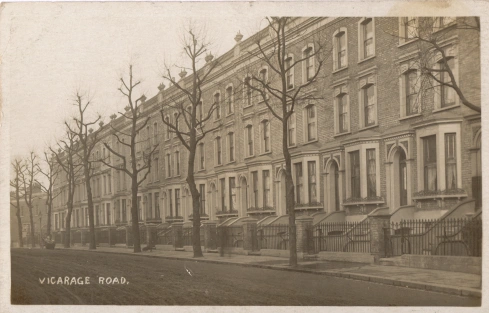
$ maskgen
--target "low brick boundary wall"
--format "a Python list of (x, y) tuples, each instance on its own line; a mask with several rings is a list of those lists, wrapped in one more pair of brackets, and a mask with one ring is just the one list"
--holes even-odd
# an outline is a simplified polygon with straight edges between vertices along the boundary
[(444, 256), (420, 255), (411, 255), (405, 254), (399, 257), (381, 259), (380, 265), (388, 265), (404, 267), (408, 267), (449, 271), (476, 274), (481, 275), (482, 269), (482, 257)]

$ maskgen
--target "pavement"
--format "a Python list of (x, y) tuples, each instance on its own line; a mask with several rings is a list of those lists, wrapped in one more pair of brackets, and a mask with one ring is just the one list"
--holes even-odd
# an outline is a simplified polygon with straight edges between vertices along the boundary
[(86, 246), (74, 246), (70, 249), (84, 250), (96, 253), (114, 253), (150, 257), (182, 260), (199, 262), (220, 263), (241, 266), (264, 268), (276, 270), (301, 272), (359, 280), (382, 284), (398, 286), (455, 295), (481, 298), (481, 287), (482, 279), (480, 275), (466, 273), (424, 269), (393, 266), (386, 266), (362, 263), (308, 260), (299, 260), (298, 267), (289, 267), (287, 258), (271, 256), (253, 255), (228, 254), (221, 256), (217, 253), (204, 253), (204, 258), (193, 258), (193, 252), (187, 251), (167, 251), (159, 249), (134, 254), (132, 248), (116, 247), (99, 247), (95, 250), (88, 250)]

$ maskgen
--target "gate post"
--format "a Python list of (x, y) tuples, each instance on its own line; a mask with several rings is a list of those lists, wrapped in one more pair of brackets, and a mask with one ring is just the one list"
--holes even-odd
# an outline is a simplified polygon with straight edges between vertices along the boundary
[(126, 227), (125, 225), (126, 235), (126, 247), (134, 246), (133, 245), (132, 227), (132, 225), (127, 225)]
[(157, 234), (156, 225), (154, 224), (148, 224), (147, 223), (146, 228), (147, 246), (152, 246), (154, 247), (157, 241)]
[(256, 238), (257, 222), (259, 220), (254, 219), (244, 220), (242, 225), (243, 229), (243, 249), (246, 251), (253, 251), (257, 250), (257, 247), (255, 247)]
[(83, 246), (85, 245), (87, 240), (86, 239), (87, 230), (86, 229), (82, 229), (80, 230), (81, 234), (81, 245)]
[(217, 247), (217, 222), (215, 221), (202, 221), (203, 227), (203, 232), (204, 240), (204, 249), (206, 253), (209, 250), (215, 250)]
[(380, 258), (384, 257), (386, 252), (385, 245), (385, 233), (384, 229), (389, 227), (390, 217), (389, 211), (387, 207), (381, 208), (375, 210), (368, 215), (368, 219), (370, 231), (370, 251), (374, 258), (374, 262), (378, 263)]
[(312, 243), (312, 236), (308, 236), (308, 230), (312, 228), (313, 218), (309, 216), (300, 216), (295, 219), (296, 225), (296, 246), (298, 254), (302, 253), (302, 255), (309, 253), (309, 247)]
[(179, 248), (183, 248), (183, 222), (175, 222), (173, 223), (172, 224), (172, 228), (174, 240), (174, 247), (175, 249)]
[(116, 227), (114, 226), (109, 226), (108, 233), (109, 231), (109, 246), (114, 246), (116, 243)]

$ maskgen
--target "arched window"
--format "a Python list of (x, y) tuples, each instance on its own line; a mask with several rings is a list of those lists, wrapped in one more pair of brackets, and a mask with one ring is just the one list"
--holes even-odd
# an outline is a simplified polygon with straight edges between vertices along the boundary
[(333, 56), (334, 60), (334, 69), (337, 70), (344, 68), (348, 66), (348, 56), (347, 35), (346, 28), (341, 28), (334, 33), (333, 42), (333, 46), (334, 52)]
[(230, 85), (226, 88), (226, 94), (225, 92), (226, 97), (226, 101), (227, 113), (228, 115), (233, 113), (234, 111), (234, 102), (233, 87), (234, 86)]
[(215, 114), (215, 119), (217, 120), (221, 118), (221, 112), (220, 97), (220, 93), (218, 92), (217, 91), (214, 95)]

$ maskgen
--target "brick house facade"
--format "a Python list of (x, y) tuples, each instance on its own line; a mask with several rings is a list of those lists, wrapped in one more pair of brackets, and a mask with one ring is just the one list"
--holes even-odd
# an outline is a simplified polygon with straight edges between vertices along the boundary
[[(314, 100), (303, 101), (296, 106), (294, 116), (289, 124), (293, 174), (296, 191), (296, 209), (300, 214), (329, 216), (334, 212), (341, 212), (343, 220), (358, 220), (378, 207), (389, 207), (390, 214), (397, 214), (400, 208), (409, 208), (410, 218), (438, 218), (464, 200), (480, 196), (481, 163), (480, 159), (481, 127), (480, 115), (463, 105), (453, 93), (420, 83), (421, 72), (414, 65), (419, 49), (418, 41), (401, 38), (405, 24), (403, 18), (297, 18), (291, 31), (301, 31), (305, 34), (288, 43), (288, 54), (297, 59), (318, 41), (324, 42), (330, 54), (323, 65), (321, 74), (305, 92), (314, 95)], [(218, 58), (220, 66), (213, 74), (212, 84), (204, 86), (203, 111), (219, 98), (221, 112), (210, 120), (210, 125), (219, 125), (218, 130), (206, 136), (196, 155), (196, 184), (202, 195), (203, 219), (222, 220), (233, 217), (285, 215), (285, 186), (281, 123), (272, 115), (257, 95), (249, 95), (243, 82), (251, 70), (269, 75), (269, 70), (257, 60), (251, 58), (247, 51), (255, 48), (253, 38), (265, 32), (265, 29), (247, 40), (238, 39), (235, 48)], [(166, 89), (161, 84), (159, 93), (143, 102), (141, 115), (152, 116), (147, 128), (140, 133), (138, 153), (158, 143), (151, 174), (140, 188), (140, 218), (148, 224), (191, 220), (191, 198), (186, 181), (188, 151), (164, 126), (159, 112), (167, 100), (179, 95), (174, 85)], [(478, 32), (458, 29), (456, 20), (437, 31), (448, 33), (442, 43), (451, 59), (461, 89), (469, 100), (480, 107), (480, 44)], [(99, 164), (92, 182), (96, 225), (123, 225), (130, 221), (130, 179), (122, 173)], [(75, 192), (74, 227), (88, 227), (86, 193), (82, 183)], [(292, 89), (304, 79), (308, 65), (296, 64), (290, 80)], [(61, 218), (65, 208), (60, 196), (56, 203), (53, 219)], [(101, 144), (95, 151), (94, 158), (109, 156)], [(113, 126), (124, 129), (124, 120), (120, 117), (112, 119)], [(107, 127), (104, 135), (114, 148), (119, 150)], [(173, 111), (164, 109), (164, 117), (172, 119)], [(112, 154), (110, 162), (116, 164), (121, 161)], [(183, 75), (182, 82), (190, 78)]]

